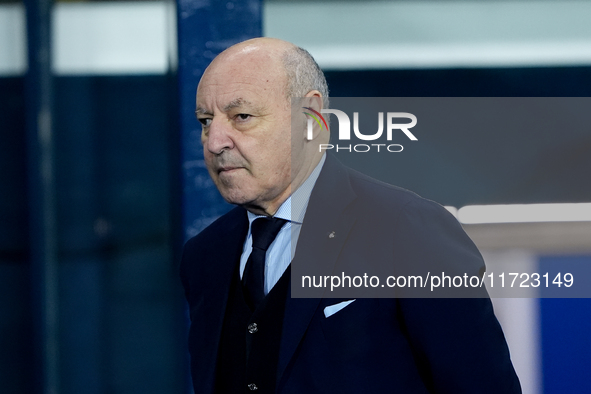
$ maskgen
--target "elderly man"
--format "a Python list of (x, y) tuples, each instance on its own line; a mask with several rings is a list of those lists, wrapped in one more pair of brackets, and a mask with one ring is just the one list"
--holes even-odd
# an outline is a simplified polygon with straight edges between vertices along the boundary
[[(317, 148), (329, 139), (328, 130), (316, 128), (310, 140), (303, 119), (292, 121), (291, 97), (303, 97), (309, 107), (320, 112), (328, 95), (323, 74), (308, 52), (280, 39), (258, 38), (234, 45), (215, 58), (202, 77), (197, 90), (196, 116), (202, 125), (202, 140), (208, 172), (225, 200), (237, 206), (186, 243), (181, 265), (181, 276), (190, 308), (191, 326), (189, 336), (192, 375), (195, 393), (232, 393), (256, 391), (260, 393), (521, 393), (520, 386), (511, 363), (505, 340), (488, 298), (456, 299), (385, 299), (363, 298), (348, 300), (291, 298), (291, 263), (303, 259), (309, 262), (319, 258), (314, 249), (338, 235), (334, 254), (322, 254), (323, 263), (338, 264), (350, 256), (364, 254), (372, 224), (378, 219), (388, 227), (384, 246), (373, 246), (372, 255), (391, 260), (394, 265), (428, 259), (459, 264), (476, 273), (484, 267), (479, 253), (452, 216), (438, 205), (399, 188), (383, 184), (347, 168)], [(337, 231), (325, 235), (325, 228), (333, 228)]]

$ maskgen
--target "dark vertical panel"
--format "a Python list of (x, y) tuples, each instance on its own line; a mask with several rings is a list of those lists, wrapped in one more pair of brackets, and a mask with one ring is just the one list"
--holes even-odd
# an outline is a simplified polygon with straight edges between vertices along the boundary
[[(59, 271), (60, 276), (59, 293), (61, 394), (77, 393), (84, 394), (105, 392), (105, 344), (104, 331), (105, 265), (99, 255), (101, 238), (94, 229), (99, 216), (100, 194), (97, 189), (98, 161), (96, 151), (100, 133), (97, 127), (96, 94), (94, 90), (94, 79), (90, 77), (56, 78), (55, 132), (56, 158), (56, 187), (58, 192), (57, 209), (58, 213)], [(102, 114), (108, 118), (118, 114)]]
[(28, 375), (32, 364), (33, 347), (31, 343), (31, 327), (32, 319), (30, 299), (31, 293), (31, 284), (29, 278), (29, 265), (27, 260), (28, 236), (27, 232), (26, 149), (24, 78), (20, 77), (0, 78), (0, 393), (30, 393), (32, 389)]
[(4, 262), (19, 262), (24, 263), (27, 240), (26, 214), (27, 210), (26, 183), (26, 145), (24, 79), (19, 77), (0, 78), (0, 215), (0, 260)]
[(28, 68), (26, 77), (27, 167), (29, 208), (30, 250), (32, 288), (32, 310), (34, 318), (34, 335), (35, 359), (31, 369), (35, 392), (56, 394), (59, 390), (58, 298), (57, 291), (57, 255), (53, 149), (53, 78), (51, 72), (51, 0), (25, 0), (27, 28)]
[(177, 277), (172, 260), (169, 202), (170, 198), (170, 150), (168, 134), (176, 132), (169, 124), (170, 114), (167, 102), (170, 80), (164, 76), (94, 78), (95, 112), (95, 126), (98, 130), (94, 153), (97, 161), (97, 173), (95, 190), (100, 201), (95, 231), (99, 230), (101, 243), (99, 253), (105, 268), (105, 297), (104, 326), (106, 359), (104, 383), (108, 392), (124, 393), (133, 392), (151, 393), (178, 392), (182, 391), (182, 376), (178, 371), (179, 349), (176, 337), (176, 323), (178, 319)]
[(178, 71), (181, 138), (182, 148), (181, 156), (184, 174), (183, 183), (183, 212), (185, 239), (197, 233), (230, 207), (222, 200), (209, 177), (204, 165), (200, 140), (201, 130), (195, 118), (195, 93), (198, 82), (204, 70), (214, 57), (229, 46), (244, 40), (262, 35), (262, 0), (240, 0), (238, 1), (177, 1), (178, 17), (179, 67)]
[(59, 154), (56, 161), (59, 227), (61, 392), (66, 394), (143, 392), (148, 393), (183, 392), (185, 379), (178, 328), (180, 317), (180, 291), (172, 254), (171, 204), (172, 198), (170, 175), (176, 146), (170, 146), (176, 131), (169, 100), (175, 82), (164, 76), (96, 76), (62, 77), (56, 79), (56, 149)]

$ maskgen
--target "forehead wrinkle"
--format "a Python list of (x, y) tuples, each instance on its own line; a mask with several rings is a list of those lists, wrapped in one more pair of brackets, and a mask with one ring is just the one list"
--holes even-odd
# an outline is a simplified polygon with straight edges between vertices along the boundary
[(259, 104), (255, 104), (255, 103), (242, 98), (238, 98), (233, 100), (223, 107), (223, 112), (227, 113), (234, 109), (246, 108), (250, 112), (260, 112), (258, 113), (265, 112), (266, 106)]
[[(212, 115), (214, 111), (209, 108), (210, 104), (204, 105), (207, 98), (219, 102), (222, 97), (226, 97), (231, 100), (227, 104), (219, 103), (218, 107), (222, 112), (226, 113), (241, 107), (246, 107), (250, 111), (266, 112), (267, 105), (260, 103), (260, 99), (266, 98), (271, 91), (284, 89), (284, 84), (269, 75), (261, 76), (250, 74), (242, 74), (238, 76), (230, 69), (225, 65), (219, 65), (214, 68), (207, 70), (198, 87), (197, 94), (197, 101), (203, 101), (203, 109), (198, 104), (196, 114), (201, 114)], [(256, 99), (251, 101), (243, 96), (244, 91), (243, 88), (247, 90), (249, 96), (254, 94)], [(233, 76), (228, 80), (228, 75)], [(235, 98), (231, 99), (233, 95)]]
[(196, 114), (199, 115), (214, 115), (208, 109), (201, 107), (198, 106), (195, 111)]
[[(223, 112), (226, 113), (236, 108), (246, 107), (250, 107), (250, 110), (261, 112), (263, 112), (263, 107), (257, 106), (253, 103), (249, 101), (242, 98), (237, 98), (225, 105), (222, 109)], [(212, 111), (206, 108), (197, 105), (195, 112), (196, 115), (214, 115)]]
[(252, 105), (252, 103), (242, 98), (236, 98), (223, 107), (223, 112), (227, 112), (235, 108), (241, 107), (244, 106)]

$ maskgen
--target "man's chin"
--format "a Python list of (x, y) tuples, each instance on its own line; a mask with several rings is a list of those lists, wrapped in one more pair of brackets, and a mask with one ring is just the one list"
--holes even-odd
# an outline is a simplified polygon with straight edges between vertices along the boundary
[(232, 190), (223, 190), (225, 191), (220, 190), (220, 192), (225, 201), (231, 204), (236, 205), (243, 206), (252, 203), (252, 198), (248, 198), (242, 191), (240, 188), (232, 188)]
[(264, 207), (259, 204), (256, 200), (251, 197), (247, 196), (243, 194), (226, 194), (222, 193), (222, 196), (225, 200), (227, 202), (234, 205), (240, 206), (249, 211), (258, 215), (265, 215), (267, 214)]

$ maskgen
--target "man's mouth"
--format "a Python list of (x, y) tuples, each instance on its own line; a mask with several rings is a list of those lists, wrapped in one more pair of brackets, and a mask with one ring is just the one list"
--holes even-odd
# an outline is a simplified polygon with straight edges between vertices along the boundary
[(243, 167), (238, 167), (228, 166), (226, 167), (222, 167), (218, 169), (218, 174), (224, 173), (228, 173), (242, 168)]

